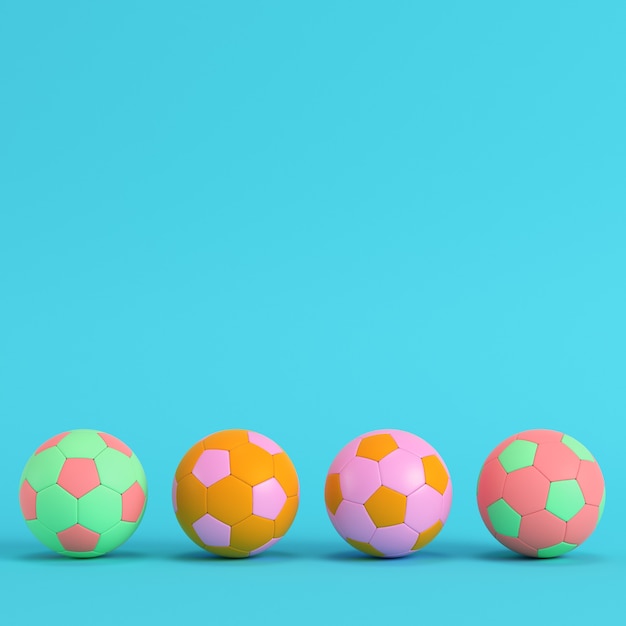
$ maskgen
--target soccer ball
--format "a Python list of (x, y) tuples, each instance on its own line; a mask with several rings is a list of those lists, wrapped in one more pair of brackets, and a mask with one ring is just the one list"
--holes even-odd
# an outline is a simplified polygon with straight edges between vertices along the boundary
[(551, 430), (528, 430), (507, 438), (491, 452), (484, 463), (478, 481), (477, 498), (480, 514), (489, 531), (505, 546), (523, 555), (542, 558), (559, 556), (577, 547), (593, 532), (603, 512), (605, 499), (604, 481), (599, 465), (589, 451), (580, 442), (565, 434)]
[(61, 554), (74, 557), (92, 557), (102, 555), (116, 548), (128, 539), (139, 525), (145, 508), (147, 493), (146, 477), (137, 456), (120, 440), (103, 432), (82, 429), (61, 433), (42, 444), (28, 460), (20, 479), (19, 498), (22, 513), (30, 530), (47, 547)]
[(235, 429), (217, 432), (196, 443), (183, 457), (176, 471), (173, 483), (172, 500), (177, 519), (185, 533), (199, 546), (216, 555), (238, 558), (258, 554), (274, 544), (289, 530), (297, 511), (299, 500), (299, 484), (296, 471), (290, 459), (280, 446), (264, 435), (252, 431)]
[(348, 443), (339, 453), (330, 466), (325, 484), (325, 499), (328, 515), (337, 532), (353, 547), (370, 555), (381, 557), (399, 557), (417, 551), (434, 539), (445, 523), (449, 513), (452, 497), (452, 485), (448, 471), (441, 457), (431, 445), (416, 435), (400, 430), (377, 430), (365, 434)]

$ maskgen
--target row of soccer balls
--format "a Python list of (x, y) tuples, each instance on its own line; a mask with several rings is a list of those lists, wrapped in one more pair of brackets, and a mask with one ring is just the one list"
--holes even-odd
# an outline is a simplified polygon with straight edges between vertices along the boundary
[[(446, 523), (452, 500), (452, 485), (447, 467), (435, 448), (416, 435), (402, 430), (378, 430), (356, 437), (341, 450), (328, 469), (324, 498), (330, 520), (339, 534), (354, 548), (376, 557), (399, 557), (418, 551), (434, 539)], [(33, 534), (50, 549), (71, 557), (90, 557), (104, 555), (127, 540), (141, 521), (147, 500), (146, 476), (137, 457), (126, 444), (111, 435), (93, 430), (74, 430), (54, 436), (39, 447), (26, 464), (20, 482), (19, 496), (22, 513)], [(582, 444), (566, 434), (550, 430), (530, 430), (511, 436), (494, 449), (484, 463), (478, 482), (477, 497), (480, 513), (487, 528), (505, 547), (531, 557), (554, 557), (574, 549), (592, 533), (602, 515), (605, 499), (604, 479), (596, 460)], [(173, 482), (172, 500), (177, 519), (187, 535), (204, 550), (226, 557), (246, 557), (267, 550), (287, 532), (296, 514), (299, 501), (299, 482), (293, 463), (279, 445), (262, 434), (246, 430), (227, 430), (213, 433), (191, 447), (179, 463)]]

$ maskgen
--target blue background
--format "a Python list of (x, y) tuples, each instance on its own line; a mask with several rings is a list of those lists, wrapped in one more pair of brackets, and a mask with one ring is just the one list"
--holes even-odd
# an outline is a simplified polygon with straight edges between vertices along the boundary
[[(48, 623), (91, 615), (94, 624), (121, 613), (124, 624), (141, 615), (169, 623), (233, 620), (279, 623), (360, 619), (364, 623), (483, 621), (505, 614), (508, 622), (585, 622), (613, 615), (623, 588), (626, 556), (623, 539), (624, 504), (626, 148), (625, 8), (622, 2), (505, 3), (497, 2), (239, 2), (222, 3), (114, 2), (20, 2), (0, 5), (0, 409), (3, 443), (0, 465), (2, 611), (14, 623), (46, 614)], [(116, 434), (133, 448), (144, 464), (152, 491), (143, 524), (126, 545), (107, 557), (87, 562), (55, 558), (36, 542), (21, 519), (16, 495), (19, 473), (30, 454), (46, 438), (69, 428), (96, 428)], [(581, 441), (596, 455), (605, 473), (608, 495), (604, 519), (584, 546), (559, 560), (535, 561), (516, 558), (491, 538), (479, 518), (473, 494), (481, 463), (495, 445), (513, 432), (534, 427), (562, 429)], [(177, 462), (192, 443), (215, 430), (232, 427), (256, 429), (278, 441), (292, 457), (301, 478), (301, 507), (291, 531), (270, 553), (241, 562), (206, 558), (180, 531), (170, 506), (170, 484)], [(415, 557), (388, 562), (362, 558), (337, 536), (322, 504), (325, 473), (337, 450), (359, 433), (385, 427), (413, 430), (438, 448), (451, 470), (456, 493), (449, 522), (435, 542)]]

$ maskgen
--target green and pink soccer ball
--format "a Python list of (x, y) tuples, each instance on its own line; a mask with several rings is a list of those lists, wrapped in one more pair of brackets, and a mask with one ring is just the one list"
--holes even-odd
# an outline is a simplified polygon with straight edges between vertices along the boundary
[(74, 557), (91, 557), (103, 555), (118, 547), (130, 537), (139, 525), (145, 509), (147, 494), (147, 485), (145, 473), (137, 457), (127, 445), (112, 435), (94, 430), (72, 430), (53, 437), (41, 445), (27, 462), (20, 480), (19, 497), (22, 513), (30, 530), (47, 547), (61, 554)]
[(527, 556), (543, 558), (558, 556), (574, 549), (590, 536), (602, 515), (605, 501), (605, 489), (603, 476), (597, 461), (585, 446), (567, 434), (551, 430), (539, 429), (525, 431), (509, 437), (497, 446), (486, 459), (478, 480), (477, 497), (479, 511), (486, 526), (496, 539), (511, 550)]

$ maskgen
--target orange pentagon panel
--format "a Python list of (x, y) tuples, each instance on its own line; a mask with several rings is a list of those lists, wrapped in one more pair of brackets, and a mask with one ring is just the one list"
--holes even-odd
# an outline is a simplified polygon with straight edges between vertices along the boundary
[(231, 530), (230, 546), (238, 550), (250, 552), (257, 549), (266, 544), (274, 537), (274, 521), (254, 515), (251, 515), (241, 522), (233, 526)]
[(206, 489), (206, 511), (211, 515), (220, 521), (231, 526), (243, 520), (252, 514), (252, 487), (231, 475), (215, 483)]
[(296, 470), (290, 458), (284, 451), (273, 455), (274, 471), (274, 476), (280, 484), (288, 497), (293, 496), (297, 496), (299, 493), (299, 484)]
[(430, 455), (422, 458), (425, 474), (425, 482), (441, 494), (443, 495), (448, 484), (449, 478), (447, 471), (437, 456), (433, 455)]
[(372, 556), (383, 557), (386, 556), (381, 552), (368, 543), (357, 541), (346, 537), (346, 541), (355, 548), (363, 552)]
[(374, 493), (365, 503), (364, 505), (372, 521), (376, 527), (384, 527), (402, 523), (404, 522), (406, 511), (406, 496), (403, 495), (385, 486), (380, 486)]
[(204, 450), (203, 443), (201, 440), (189, 449), (180, 462), (176, 471), (175, 476), (176, 480), (179, 481), (187, 475), (191, 473), (198, 459)]
[(205, 450), (213, 449), (232, 450), (239, 446), (249, 442), (247, 430), (235, 429), (225, 430), (214, 433), (208, 436), (202, 441)]
[(390, 434), (383, 433), (369, 436), (362, 439), (357, 449), (356, 456), (367, 458), (376, 461), (380, 461), (389, 453), (398, 448), (398, 446), (396, 442)]
[(328, 475), (325, 485), (325, 502), (328, 509), (333, 515), (336, 513), (337, 509), (343, 500), (343, 496), (341, 492), (340, 479), (340, 475), (334, 473)]
[(273, 477), (274, 473), (274, 462), (271, 454), (262, 448), (252, 443), (247, 443), (237, 447), (230, 452), (230, 462), (231, 474), (240, 479), (249, 485), (254, 486)]
[(249, 552), (239, 550), (235, 548), (229, 547), (221, 547), (209, 546), (211, 552), (219, 556), (233, 558), (244, 558), (249, 556)]
[(412, 549), (412, 551), (416, 551), (422, 548), (433, 540), (443, 527), (442, 521), (438, 521), (429, 528), (421, 532), (415, 544)]

